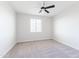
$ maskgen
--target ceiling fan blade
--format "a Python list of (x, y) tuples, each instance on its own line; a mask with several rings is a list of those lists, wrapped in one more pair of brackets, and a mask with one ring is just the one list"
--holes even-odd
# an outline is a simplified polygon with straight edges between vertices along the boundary
[(52, 6), (45, 7), (45, 9), (54, 8), (56, 6), (54, 5), (50, 5)]
[(49, 13), (50, 12), (45, 9), (45, 12)]
[(42, 8), (39, 12), (40, 14), (42, 12)]

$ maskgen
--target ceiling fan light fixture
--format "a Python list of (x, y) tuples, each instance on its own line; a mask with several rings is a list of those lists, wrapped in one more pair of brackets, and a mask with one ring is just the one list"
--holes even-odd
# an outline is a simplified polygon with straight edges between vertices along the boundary
[(43, 8), (45, 12), (48, 13), (50, 12), (46, 9), (54, 8), (55, 6), (56, 5), (52, 5), (45, 7), (45, 0), (43, 3), (43, 7), (42, 5), (41, 9), (39, 13), (43, 12), (42, 11)]

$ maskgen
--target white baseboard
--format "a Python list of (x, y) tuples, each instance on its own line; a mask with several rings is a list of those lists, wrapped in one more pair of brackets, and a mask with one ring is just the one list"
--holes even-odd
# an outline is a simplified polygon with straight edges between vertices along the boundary
[(17, 41), (17, 43), (26, 42), (36, 41), (43, 40), (47, 40), (52, 38), (48, 38), (46, 39), (39, 39), (35, 40), (37, 39), (33, 40), (27, 40), (21, 41)]
[(74, 49), (79, 50), (79, 48), (76, 47), (70, 44), (63, 41), (59, 40), (55, 38), (52, 40), (55, 40), (60, 43), (68, 46)]
[(16, 44), (17, 43), (13, 44), (4, 52), (2, 56), (0, 56), (0, 58), (4, 58), (5, 54), (6, 55)]

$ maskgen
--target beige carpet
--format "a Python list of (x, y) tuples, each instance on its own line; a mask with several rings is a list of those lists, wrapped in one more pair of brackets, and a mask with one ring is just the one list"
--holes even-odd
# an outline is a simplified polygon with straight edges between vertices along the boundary
[(72, 48), (58, 42), (54, 40), (41, 40), (39, 41), (27, 42), (15, 44), (17, 45), (7, 53), (4, 57), (7, 58), (68, 58), (79, 57), (79, 51), (76, 50)]

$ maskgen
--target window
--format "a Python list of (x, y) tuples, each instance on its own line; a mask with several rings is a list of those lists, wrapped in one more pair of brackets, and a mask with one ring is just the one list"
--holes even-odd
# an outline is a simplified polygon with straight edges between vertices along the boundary
[(30, 27), (32, 28), (30, 28), (31, 32), (42, 32), (42, 21), (39, 19), (31, 19), (30, 24), (32, 25)]

